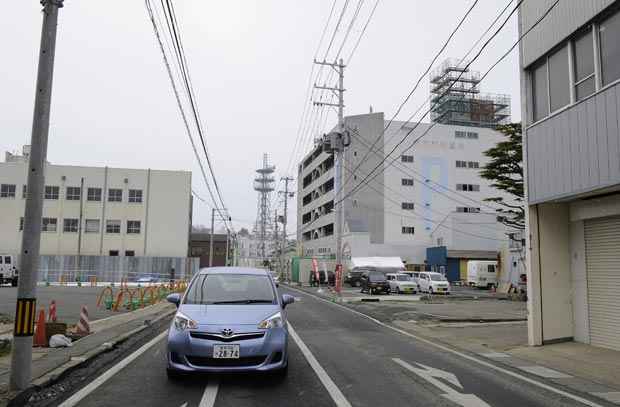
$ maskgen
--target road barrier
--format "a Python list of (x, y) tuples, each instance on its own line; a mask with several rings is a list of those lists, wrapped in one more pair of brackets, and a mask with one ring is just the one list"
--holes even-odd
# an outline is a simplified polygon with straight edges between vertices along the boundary
[(49, 308), (49, 312), (48, 321), (51, 322), (57, 322), (57, 313), (56, 304), (55, 300), (51, 300)]
[(132, 311), (150, 305), (156, 304), (157, 302), (164, 301), (169, 294), (175, 292), (184, 292), (187, 287), (187, 280), (179, 280), (168, 283), (150, 284), (145, 287), (138, 286), (131, 288), (125, 280), (117, 290), (112, 284), (103, 288), (100, 293), (97, 300), (97, 307), (117, 312), (121, 310), (128, 310)]
[(97, 276), (95, 275), (92, 275), (88, 276), (91, 288), (92, 287), (96, 287), (97, 285)]

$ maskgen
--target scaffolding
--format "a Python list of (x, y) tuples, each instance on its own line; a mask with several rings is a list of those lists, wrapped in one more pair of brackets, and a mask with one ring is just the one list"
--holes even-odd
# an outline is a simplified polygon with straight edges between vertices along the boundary
[(511, 114), (511, 105), (510, 96), (502, 94), (481, 93), (479, 86), (481, 79), (480, 73), (463, 68), (468, 64), (454, 59), (448, 59), (430, 74), (431, 112), (431, 120), (436, 123), (466, 126), (494, 128), (500, 125), (509, 123)]

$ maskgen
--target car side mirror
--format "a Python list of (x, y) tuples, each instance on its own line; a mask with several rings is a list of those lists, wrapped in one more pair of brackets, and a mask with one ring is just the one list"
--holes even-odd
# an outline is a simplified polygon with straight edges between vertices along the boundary
[(181, 295), (178, 293), (172, 293), (167, 296), (167, 301), (176, 305), (177, 309), (179, 305), (181, 300)]
[(284, 308), (288, 305), (294, 303), (295, 300), (294, 297), (288, 294), (283, 294), (282, 297), (282, 307)]

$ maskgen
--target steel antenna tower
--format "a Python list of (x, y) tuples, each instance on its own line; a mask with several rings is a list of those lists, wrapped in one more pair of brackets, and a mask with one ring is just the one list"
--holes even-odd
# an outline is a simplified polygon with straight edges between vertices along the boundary
[(263, 154), (263, 167), (256, 170), (258, 175), (254, 180), (254, 188), (259, 194), (259, 207), (257, 223), (257, 234), (259, 239), (258, 250), (264, 264), (267, 259), (267, 252), (266, 247), (268, 241), (271, 237), (270, 229), (272, 224), (271, 220), (270, 209), (269, 211), (271, 193), (275, 190), (275, 179), (273, 175), (275, 171), (275, 166), (269, 165), (268, 154)]

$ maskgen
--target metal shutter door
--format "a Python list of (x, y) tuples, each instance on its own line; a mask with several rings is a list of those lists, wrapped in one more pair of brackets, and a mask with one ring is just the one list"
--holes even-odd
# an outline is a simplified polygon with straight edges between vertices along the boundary
[(590, 340), (592, 345), (620, 350), (620, 217), (610, 217), (585, 221), (586, 261), (588, 289)]

